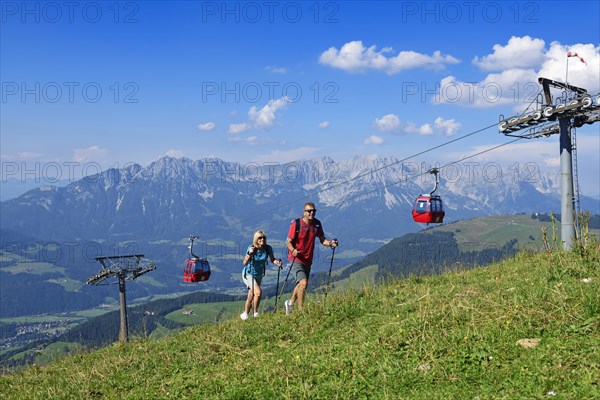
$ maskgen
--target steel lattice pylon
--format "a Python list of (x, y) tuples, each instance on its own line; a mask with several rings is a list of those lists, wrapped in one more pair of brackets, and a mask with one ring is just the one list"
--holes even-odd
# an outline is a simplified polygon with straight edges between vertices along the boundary
[(101, 270), (96, 274), (87, 279), (86, 284), (95, 285), (112, 284), (109, 282), (103, 283), (114, 277), (117, 281), (113, 283), (119, 283), (120, 299), (120, 325), (119, 340), (123, 342), (128, 342), (128, 330), (125, 283), (128, 280), (132, 280), (157, 268), (152, 264), (145, 266), (140, 266), (144, 257), (143, 253), (134, 255), (110, 256), (100, 256), (95, 258), (102, 266)]
[[(529, 139), (549, 136), (556, 133), (560, 134), (559, 142), (561, 173), (561, 238), (564, 250), (570, 250), (576, 237), (575, 222), (575, 204), (578, 200), (574, 192), (573, 175), (573, 145), (572, 128), (594, 123), (600, 121), (600, 94), (589, 95), (585, 89), (549, 79), (541, 77), (537, 80), (543, 86), (543, 100), (538, 102), (538, 110), (529, 113), (525, 113), (509, 118), (500, 117), (499, 129), (504, 135)], [(550, 91), (550, 86), (563, 90), (562, 95), (553, 101)]]

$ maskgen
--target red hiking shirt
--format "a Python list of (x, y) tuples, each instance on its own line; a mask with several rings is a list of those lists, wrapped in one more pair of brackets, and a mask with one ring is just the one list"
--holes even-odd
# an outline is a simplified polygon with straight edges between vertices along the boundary
[[(300, 227), (297, 240), (294, 240), (296, 233), (296, 219), (291, 223), (288, 234), (288, 238), (292, 239), (292, 246), (297, 249), (298, 253), (296, 257), (296, 261), (306, 266), (311, 266), (312, 264), (315, 244), (315, 239), (325, 234), (324, 233), (321, 223), (318, 219), (314, 218), (311, 224), (306, 223), (303, 218), (299, 218)], [(294, 257), (291, 252), (288, 252), (288, 260), (293, 261)]]

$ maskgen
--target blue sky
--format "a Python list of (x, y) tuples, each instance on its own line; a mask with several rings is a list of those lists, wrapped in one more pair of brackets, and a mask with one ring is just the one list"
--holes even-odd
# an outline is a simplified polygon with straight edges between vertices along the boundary
[[(143, 1), (119, 2), (35, 2), (3, 1), (2, 8), (0, 73), (2, 82), (1, 145), (2, 178), (70, 179), (102, 169), (134, 163), (146, 165), (165, 155), (195, 159), (214, 157), (242, 163), (281, 163), (326, 155), (338, 161), (364, 155), (394, 156), (401, 159), (498, 122), (500, 114), (508, 117), (521, 112), (538, 93), (537, 76), (565, 81), (597, 94), (600, 87), (600, 2), (537, 1), (517, 2), (372, 2), (350, 1), (300, 2), (176, 2)], [(487, 164), (499, 163), (507, 174), (521, 168), (526, 175), (533, 165), (541, 171), (559, 172), (558, 135), (547, 138), (521, 141), (471, 159), (482, 172)], [(579, 179), (583, 194), (599, 195), (600, 122), (577, 129)], [(445, 164), (510, 141), (494, 127), (410, 161)], [(566, 58), (567, 51), (577, 52), (578, 57)]]

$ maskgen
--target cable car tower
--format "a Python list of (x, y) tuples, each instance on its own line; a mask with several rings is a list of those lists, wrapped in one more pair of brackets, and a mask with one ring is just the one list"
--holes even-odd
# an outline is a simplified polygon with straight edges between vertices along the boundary
[[(558, 133), (560, 137), (559, 141), (561, 181), (561, 239), (564, 250), (570, 250), (576, 237), (575, 224), (575, 204), (578, 204), (578, 196), (574, 195), (573, 154), (576, 154), (574, 128), (600, 121), (600, 94), (588, 95), (587, 90), (569, 84), (545, 78), (539, 76), (538, 81), (543, 87), (543, 96), (538, 95), (537, 110), (529, 113), (525, 112), (519, 115), (508, 118), (500, 115), (499, 131), (507, 136), (519, 137), (529, 139), (549, 136)], [(553, 99), (550, 91), (550, 87), (561, 89), (561, 96)]]
[(122, 342), (128, 342), (128, 329), (125, 288), (125, 281), (135, 279), (142, 275), (157, 268), (152, 264), (145, 267), (139, 266), (144, 254), (137, 254), (135, 255), (111, 256), (102, 256), (94, 258), (102, 265), (101, 271), (86, 280), (86, 284), (94, 285), (98, 286), (102, 285), (115, 284), (110, 282), (102, 283), (111, 278), (117, 278), (118, 280), (120, 295), (120, 325), (119, 340)]

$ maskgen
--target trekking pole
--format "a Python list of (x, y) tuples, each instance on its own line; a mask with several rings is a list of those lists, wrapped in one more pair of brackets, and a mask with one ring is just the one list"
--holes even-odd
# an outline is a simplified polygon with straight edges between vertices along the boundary
[[(278, 268), (277, 282), (276, 286), (276, 290), (275, 295), (276, 295), (275, 308), (275, 312), (277, 311), (278, 307), (278, 300), (277, 295), (279, 292), (279, 287), (280, 273), (282, 268), (280, 265)], [(281, 259), (278, 260), (281, 262)]]
[[(326, 286), (324, 302), (325, 302), (326, 298), (327, 298), (328, 288), (330, 281), (331, 274), (332, 270), (333, 263), (335, 252), (335, 248), (337, 247), (331, 246), (332, 252), (331, 260), (330, 265), (329, 273), (328, 274), (328, 278)], [(337, 239), (333, 239), (331, 240), (337, 242)]]
[(286, 278), (282, 286), (281, 291), (278, 296), (276, 300), (276, 307), (277, 309), (278, 302), (284, 290), (288, 279), (292, 268), (294, 263), (296, 259), (296, 257), (294, 257), (291, 264), (290, 265)]
[(252, 297), (251, 295), (250, 312), (254, 313), (251, 315), (254, 316), (254, 314), (257, 310), (255, 308), (255, 298), (254, 285), (255, 281), (254, 276), (251, 275), (252, 287), (251, 291)]

